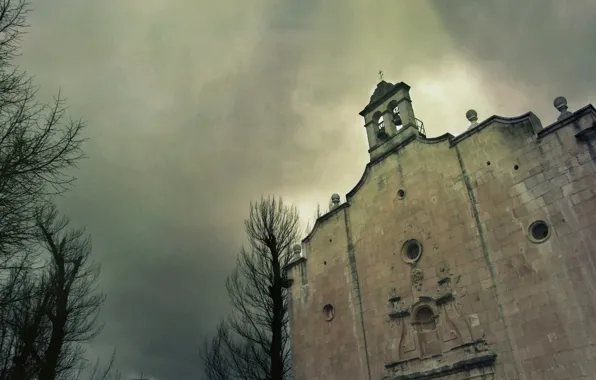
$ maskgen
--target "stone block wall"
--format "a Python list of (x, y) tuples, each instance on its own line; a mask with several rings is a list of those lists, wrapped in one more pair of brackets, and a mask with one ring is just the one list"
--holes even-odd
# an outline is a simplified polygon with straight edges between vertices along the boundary
[[(291, 317), (294, 376), (296, 380), (327, 379), (409, 379), (429, 377), (452, 379), (589, 379), (596, 370), (596, 313), (594, 300), (596, 285), (596, 140), (590, 140), (596, 126), (596, 110), (591, 105), (544, 129), (532, 113), (513, 119), (493, 117), (458, 137), (447, 135), (429, 140), (420, 136), (368, 165), (361, 181), (348, 195), (346, 202), (318, 220), (311, 234), (303, 242), (303, 257), (288, 268), (288, 276), (294, 281), (291, 290)], [(418, 251), (407, 252), (404, 248), (412, 239), (418, 242)], [(543, 229), (530, 230), (534, 222), (544, 222)]]

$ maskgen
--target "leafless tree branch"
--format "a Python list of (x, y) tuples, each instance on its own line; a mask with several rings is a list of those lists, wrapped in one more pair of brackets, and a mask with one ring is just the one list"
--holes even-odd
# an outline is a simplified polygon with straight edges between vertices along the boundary
[(270, 197), (250, 204), (249, 218), (245, 221), (245, 229), (248, 240), (248, 248), (243, 247), (240, 251), (235, 268), (227, 279), (226, 288), (235, 311), (220, 323), (214, 339), (206, 341), (202, 353), (203, 365), (207, 379), (218, 380), (232, 379), (255, 380), (280, 380), (287, 379), (291, 366), (289, 350), (289, 325), (286, 280), (283, 269), (291, 260), (291, 248), (299, 239), (299, 217), (297, 209), (293, 206), (286, 206), (281, 199)]

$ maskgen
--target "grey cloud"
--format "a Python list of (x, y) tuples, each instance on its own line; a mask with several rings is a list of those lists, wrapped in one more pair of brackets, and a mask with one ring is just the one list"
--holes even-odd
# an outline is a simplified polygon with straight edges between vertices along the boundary
[[(125, 374), (142, 372), (158, 380), (199, 378), (200, 369), (196, 353), (200, 340), (229, 308), (223, 283), (243, 238), (243, 222), (249, 201), (264, 193), (275, 193), (295, 199), (325, 203), (332, 192), (346, 193), (357, 181), (367, 160), (366, 138), (358, 113), (368, 100), (379, 69), (386, 70), (388, 80), (403, 80), (412, 85), (416, 111), (433, 136), (464, 124), (464, 113), (481, 95), (454, 88), (447, 99), (426, 97), (416, 83), (448, 81), (450, 59), (467, 61), (480, 76), (480, 87), (496, 104), (485, 103), (486, 112), (510, 114), (518, 110), (506, 91), (521, 87), (521, 97), (551, 113), (549, 101), (560, 92), (580, 102), (593, 95), (587, 82), (594, 80), (586, 60), (595, 58), (590, 46), (580, 47), (582, 22), (571, 23), (554, 13), (554, 5), (535, 12), (552, 20), (542, 29), (528, 28), (526, 43), (517, 32), (502, 29), (499, 19), (481, 18), (476, 3), (454, 7), (452, 2), (338, 1), (305, 1), (255, 0), (245, 4), (236, 1), (146, 0), (116, 1), (36, 0), (20, 63), (35, 76), (43, 98), (53, 95), (60, 85), (69, 99), (72, 117), (83, 117), (89, 122), (87, 152), (90, 158), (80, 165), (77, 187), (60, 201), (63, 210), (92, 233), (96, 258), (103, 263), (102, 288), (109, 296), (102, 315), (107, 327), (91, 349), (104, 354), (117, 345), (119, 366)], [(560, 28), (575, 37), (566, 43), (545, 43), (542, 37)], [(539, 17), (503, 13), (513, 26), (537, 21)], [(500, 9), (495, 2), (483, 2), (491, 15)], [(543, 88), (542, 99), (535, 100), (534, 88)], [(587, 11), (574, 16), (587, 21)], [(453, 97), (463, 102), (454, 107)]]
[[(455, 3), (435, 0), (433, 4), (447, 31), (453, 39), (456, 51), (470, 61), (484, 73), (487, 92), (493, 92), (495, 103), (507, 98), (511, 88), (518, 88), (530, 98), (537, 111), (546, 111), (556, 96), (565, 94), (571, 102), (579, 107), (590, 101), (595, 101), (596, 72), (593, 68), (596, 60), (596, 4), (591, 0), (567, 1), (546, 0), (514, 1), (510, 0), (496, 1), (481, 1), (463, 0)], [(508, 86), (497, 86), (504, 81)]]

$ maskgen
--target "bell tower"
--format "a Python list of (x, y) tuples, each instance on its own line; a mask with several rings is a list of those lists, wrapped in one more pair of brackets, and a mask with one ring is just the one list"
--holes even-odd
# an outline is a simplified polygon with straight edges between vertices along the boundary
[(425, 135), (423, 124), (415, 117), (409, 92), (410, 86), (402, 82), (393, 84), (382, 79), (382, 72), (380, 72), (381, 79), (373, 93), (367, 106), (359, 113), (364, 119), (369, 146), (369, 153), (372, 161), (381, 156), (392, 148), (409, 139), (414, 137), (419, 134)]

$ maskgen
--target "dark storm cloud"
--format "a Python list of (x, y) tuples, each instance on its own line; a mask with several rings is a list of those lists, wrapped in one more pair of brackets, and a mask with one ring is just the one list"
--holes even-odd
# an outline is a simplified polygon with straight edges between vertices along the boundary
[[(587, 8), (572, 22), (551, 10), (526, 11), (532, 16), (505, 13), (497, 20), (487, 16), (501, 12), (497, 2), (484, 2), (488, 13), (472, 3), (456, 8), (461, 2), (438, 1), (433, 9), (424, 1), (411, 2), (346, 0), (320, 1), (254, 0), (250, 2), (178, 0), (35, 1), (20, 63), (34, 75), (46, 99), (61, 86), (69, 100), (71, 116), (88, 119), (88, 159), (79, 167), (77, 187), (59, 202), (76, 224), (86, 225), (93, 237), (95, 257), (103, 264), (102, 289), (109, 294), (102, 316), (107, 328), (89, 350), (103, 355), (116, 345), (119, 365), (125, 375), (141, 372), (159, 380), (199, 378), (200, 369), (195, 349), (229, 308), (223, 283), (243, 238), (243, 222), (249, 201), (264, 193), (275, 193), (303, 202), (299, 205), (308, 218), (316, 202), (324, 204), (332, 192), (345, 193), (358, 181), (367, 159), (366, 139), (358, 113), (367, 102), (379, 69), (385, 70), (389, 80), (402, 80), (411, 84), (416, 110), (432, 136), (466, 127), (463, 113), (472, 106), (485, 113), (517, 114), (528, 110), (536, 88), (545, 89), (535, 107), (545, 107), (547, 117), (555, 117), (549, 101), (560, 92), (582, 104), (591, 95), (588, 83), (595, 73), (584, 60), (594, 58), (593, 43), (576, 44), (588, 14)], [(492, 104), (485, 96), (496, 98), (493, 88), (507, 91), (504, 104)], [(541, 40), (541, 35), (558, 36), (558, 28), (568, 33), (557, 42)], [(535, 23), (525, 34), (514, 31), (526, 22)], [(533, 13), (552, 18), (543, 28)], [(510, 44), (518, 39), (524, 47)], [(527, 105), (513, 102), (525, 98)], [(511, 3), (518, 10), (526, 7)], [(510, 20), (506, 27), (500, 19)]]
[(89, 122), (87, 153), (91, 158), (82, 164), (76, 189), (60, 203), (75, 223), (85, 224), (93, 237), (95, 253), (103, 265), (102, 288), (109, 295), (102, 317), (107, 322), (105, 331), (90, 349), (103, 355), (112, 346), (117, 346), (119, 365), (126, 375), (141, 371), (155, 378), (196, 378), (200, 370), (196, 351), (202, 338), (228, 309), (223, 283), (241, 243), (243, 223), (249, 201), (264, 193), (306, 181), (287, 169), (287, 163), (313, 168), (308, 162), (326, 156), (326, 151), (293, 141), (297, 129), (305, 127), (304, 114), (296, 108), (294, 96), (308, 53), (324, 48), (316, 36), (315, 2), (253, 4), (255, 8), (238, 9), (232, 2), (215, 5), (139, 1), (98, 3), (62, 0), (50, 6), (38, 1), (31, 19), (32, 28), (24, 46), (23, 66), (35, 73), (46, 97), (60, 86), (69, 99), (73, 116), (83, 116)]

